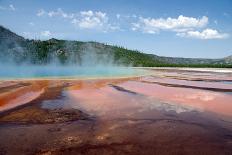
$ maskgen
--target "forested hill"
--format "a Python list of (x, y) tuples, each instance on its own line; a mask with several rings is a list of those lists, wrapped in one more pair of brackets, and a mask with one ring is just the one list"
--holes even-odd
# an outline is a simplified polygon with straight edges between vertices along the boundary
[(164, 57), (159, 56), (151, 54), (148, 54), (133, 50), (130, 50), (122, 47), (114, 46), (96, 42), (91, 42), (71, 41), (54, 39), (54, 38), (44, 41), (36, 40), (32, 40), (26, 39), (12, 32), (6, 28), (0, 25), (0, 60), (2, 63), (7, 62), (23, 63), (40, 64), (45, 64), (50, 63), (54, 61), (64, 64), (73, 63), (81, 65), (86, 62), (90, 62), (91, 64), (93, 57), (95, 62), (92, 64), (97, 63), (106, 63), (135, 66), (154, 67), (152, 66), (183, 67), (232, 67), (232, 55), (225, 58), (217, 59), (204, 59), (186, 58)]

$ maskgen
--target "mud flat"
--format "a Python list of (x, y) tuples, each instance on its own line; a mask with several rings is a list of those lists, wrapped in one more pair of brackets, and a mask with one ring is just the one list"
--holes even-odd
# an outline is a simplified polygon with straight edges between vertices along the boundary
[(232, 83), (231, 85), (232, 77), (230, 72), (223, 72), (194, 71), (162, 69), (151, 68), (149, 75), (138, 77), (106, 79), (89, 79), (75, 80), (49, 79), (1, 81), (0, 85), (0, 154), (107, 154), (142, 154), (146, 155), (151, 154), (162, 154), (166, 155), (173, 154), (207, 154), (211, 155), (232, 154)]

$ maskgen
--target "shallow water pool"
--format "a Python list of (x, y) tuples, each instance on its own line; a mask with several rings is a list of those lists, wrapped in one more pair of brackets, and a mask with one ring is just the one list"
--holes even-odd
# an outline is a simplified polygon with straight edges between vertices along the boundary
[(27, 78), (31, 79), (38, 78), (84, 78), (89, 77), (87, 78), (102, 77), (119, 77), (136, 76), (143, 75), (148, 71), (142, 70), (144, 69), (139, 69), (128, 67), (110, 67), (106, 66), (96, 67), (89, 67), (69, 66), (17, 66), (19, 67), (13, 66), (1, 66), (0, 69), (1, 69), (0, 74), (0, 79), (22, 79)]

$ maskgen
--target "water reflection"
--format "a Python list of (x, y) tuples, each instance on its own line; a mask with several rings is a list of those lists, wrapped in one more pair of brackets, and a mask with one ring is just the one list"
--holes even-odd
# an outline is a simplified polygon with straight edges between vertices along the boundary
[(193, 106), (187, 105), (182, 105), (166, 101), (165, 102), (158, 99), (153, 96), (136, 93), (131, 93), (129, 90), (112, 87), (112, 86), (121, 85), (128, 83), (131, 79), (125, 80), (118, 80), (112, 81), (108, 80), (92, 81), (80, 81), (65, 89), (62, 94), (63, 98), (59, 100), (43, 101), (42, 106), (44, 108), (54, 109), (59, 108), (72, 108), (79, 109), (89, 114), (95, 115), (104, 118), (108, 118), (130, 117), (134, 116), (139, 115), (146, 112), (156, 110), (166, 112), (174, 112), (178, 114), (180, 113), (187, 112), (201, 111), (201, 109), (198, 109)]

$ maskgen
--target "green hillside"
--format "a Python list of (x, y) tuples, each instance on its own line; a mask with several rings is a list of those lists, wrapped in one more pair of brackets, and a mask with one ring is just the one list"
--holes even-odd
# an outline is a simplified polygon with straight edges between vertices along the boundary
[(45, 41), (24, 39), (24, 38), (14, 33), (0, 25), (0, 61), (3, 62), (29, 63), (36, 64), (45, 64), (53, 62), (58, 62), (62, 64), (73, 63), (81, 65), (89, 61), (91, 63), (92, 59), (94, 58), (95, 63), (109, 63), (121, 65), (139, 66), (148, 67), (158, 66), (167, 67), (232, 67), (232, 61), (231, 57), (224, 58), (218, 59), (202, 59), (184, 58), (162, 57), (156, 55), (148, 54), (133, 50), (131, 50), (121, 47), (103, 44), (104, 43), (92, 42), (70, 41), (65, 40), (51, 39)]

